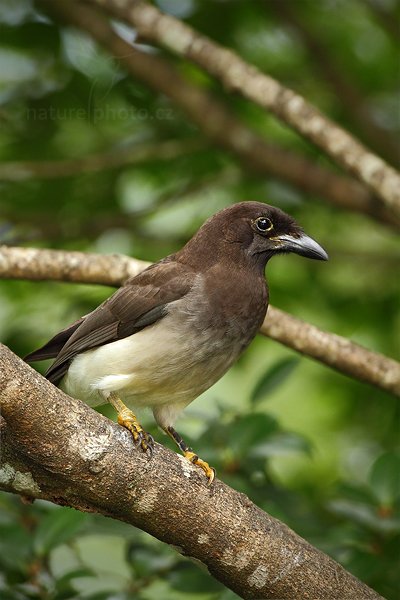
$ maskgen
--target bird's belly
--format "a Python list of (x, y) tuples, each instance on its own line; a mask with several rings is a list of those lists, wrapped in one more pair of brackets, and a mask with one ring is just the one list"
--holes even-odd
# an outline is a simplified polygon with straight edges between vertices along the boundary
[(153, 407), (173, 402), (184, 406), (189, 403), (218, 380), (228, 369), (239, 355), (243, 347), (243, 341), (240, 334), (227, 329), (206, 328), (202, 330), (193, 327), (190, 321), (178, 324), (174, 315), (169, 315), (160, 321), (131, 336), (83, 353), (77, 356), (72, 362), (61, 386), (67, 393), (86, 402), (92, 406), (104, 403), (109, 392), (117, 392), (128, 405)]

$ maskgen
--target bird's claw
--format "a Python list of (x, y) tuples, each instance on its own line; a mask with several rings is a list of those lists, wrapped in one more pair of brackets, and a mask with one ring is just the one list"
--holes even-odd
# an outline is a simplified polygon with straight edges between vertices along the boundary
[(205, 473), (207, 477), (208, 481), (208, 485), (211, 485), (215, 478), (216, 470), (212, 467), (206, 462), (199, 458), (197, 454), (190, 450), (187, 450), (184, 454), (185, 458), (186, 458), (192, 463), (201, 468)]
[(137, 447), (141, 447), (144, 452), (149, 452), (150, 457), (152, 457), (154, 449), (154, 438), (144, 430), (137, 431), (136, 438), (134, 435), (134, 442)]
[(151, 435), (144, 431), (139, 423), (132, 413), (132, 415), (118, 415), (118, 423), (128, 429), (131, 433), (133, 437), (134, 443), (136, 447), (140, 447), (145, 452), (149, 452), (150, 457), (152, 457), (154, 449), (154, 439)]

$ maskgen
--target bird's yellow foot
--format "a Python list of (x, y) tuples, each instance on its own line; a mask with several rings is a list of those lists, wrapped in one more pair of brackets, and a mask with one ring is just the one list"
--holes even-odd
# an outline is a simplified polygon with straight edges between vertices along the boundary
[(207, 462), (200, 459), (184, 441), (180, 435), (172, 426), (169, 426), (164, 429), (167, 434), (171, 437), (180, 449), (187, 460), (203, 469), (208, 479), (209, 486), (213, 481), (216, 473), (214, 468), (210, 467)]
[(154, 440), (152, 436), (145, 431), (144, 431), (133, 412), (126, 408), (118, 413), (118, 423), (126, 428), (131, 432), (134, 439), (135, 444), (141, 447), (144, 452), (149, 451), (149, 454), (152, 455), (154, 447)]
[(208, 484), (211, 485), (215, 477), (216, 472), (214, 468), (209, 466), (209, 464), (198, 457), (194, 452), (190, 450), (186, 450), (184, 453), (185, 458), (189, 460), (192, 463), (200, 467), (205, 473), (208, 479)]
[(123, 403), (116, 392), (112, 392), (108, 395), (107, 399), (117, 412), (118, 414), (118, 423), (128, 429), (132, 434), (136, 445), (141, 447), (144, 452), (149, 451), (150, 457), (153, 453), (154, 447), (154, 440), (151, 435), (144, 431), (133, 412)]

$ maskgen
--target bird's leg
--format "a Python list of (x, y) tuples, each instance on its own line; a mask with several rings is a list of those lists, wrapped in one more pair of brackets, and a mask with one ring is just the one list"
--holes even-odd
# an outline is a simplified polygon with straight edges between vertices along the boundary
[(152, 436), (143, 430), (135, 415), (121, 400), (115, 392), (111, 392), (107, 399), (118, 413), (118, 424), (128, 429), (132, 434), (136, 445), (141, 447), (146, 453), (147, 449), (152, 456), (154, 445), (154, 440)]
[(192, 450), (184, 441), (178, 432), (172, 427), (168, 426), (165, 430), (167, 434), (171, 437), (183, 453), (184, 457), (194, 464), (202, 468), (206, 475), (208, 479), (208, 483), (211, 484), (215, 477), (216, 472), (214, 468), (209, 466), (209, 464), (198, 457)]

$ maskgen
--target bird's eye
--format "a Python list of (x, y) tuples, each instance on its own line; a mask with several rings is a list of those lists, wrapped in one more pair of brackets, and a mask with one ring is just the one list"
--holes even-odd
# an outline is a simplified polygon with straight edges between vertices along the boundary
[(265, 217), (258, 217), (254, 222), (255, 227), (259, 232), (264, 233), (265, 233), (272, 230), (273, 228), (273, 224), (269, 218)]

